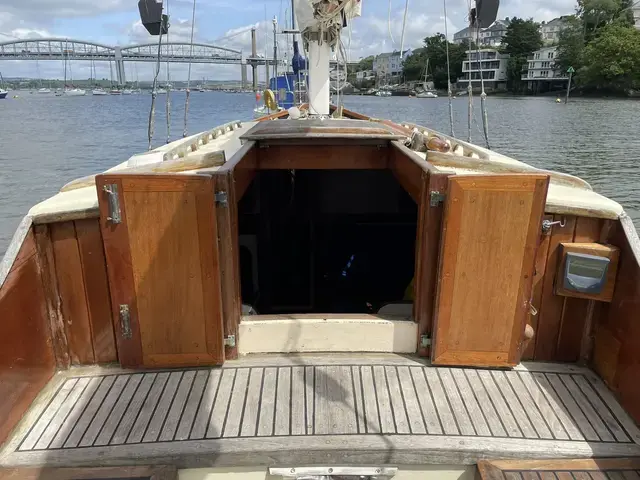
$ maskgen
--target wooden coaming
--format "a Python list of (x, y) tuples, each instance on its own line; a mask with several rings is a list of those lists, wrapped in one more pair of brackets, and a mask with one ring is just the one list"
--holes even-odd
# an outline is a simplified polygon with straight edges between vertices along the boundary
[(620, 248), (619, 271), (613, 298), (611, 303), (602, 307), (595, 319), (595, 343), (592, 364), (607, 384), (617, 395), (621, 403), (634, 418), (636, 422), (640, 422), (640, 349), (640, 243), (634, 226), (629, 217), (624, 216), (615, 226), (609, 234), (607, 242)]
[(0, 445), (4, 442), (8, 435), (20, 420), (35, 397), (50, 379), (56, 369), (56, 360), (51, 340), (48, 310), (36, 248), (36, 241), (33, 231), (29, 229), (17, 251), (13, 263), (0, 287)]
[(589, 480), (595, 479), (600, 480), (619, 480), (624, 479), (635, 480), (640, 478), (640, 458), (600, 458), (598, 459), (531, 460), (481, 460), (478, 464), (479, 480)]

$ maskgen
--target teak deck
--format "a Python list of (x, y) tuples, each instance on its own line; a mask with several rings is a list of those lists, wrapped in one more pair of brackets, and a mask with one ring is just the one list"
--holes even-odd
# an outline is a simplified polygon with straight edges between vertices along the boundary
[(229, 363), (225, 367), (148, 372), (72, 370), (55, 378), (8, 443), (0, 458), (0, 466), (54, 466), (150, 464), (174, 463), (178, 468), (213, 465), (256, 465), (328, 463), (382, 463), (414, 464), (437, 463), (470, 464), (484, 458), (541, 458), (615, 456), (640, 456), (640, 431), (596, 375), (584, 368), (536, 363), (510, 371), (433, 367), (400, 356), (384, 355), (371, 357), (338, 355), (331, 359), (304, 356), (251, 358)]

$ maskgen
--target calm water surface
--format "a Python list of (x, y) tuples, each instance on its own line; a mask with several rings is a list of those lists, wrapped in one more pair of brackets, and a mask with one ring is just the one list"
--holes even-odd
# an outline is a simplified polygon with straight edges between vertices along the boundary
[[(19, 92), (20, 98), (0, 101), (0, 258), (4, 253), (17, 225), (32, 205), (56, 193), (63, 184), (75, 178), (102, 171), (146, 149), (150, 95), (64, 98)], [(568, 105), (556, 104), (551, 97), (493, 98), (487, 99), (491, 146), (495, 150), (532, 165), (577, 175), (590, 182), (595, 190), (620, 202), (640, 229), (640, 101), (589, 99), (574, 99)], [(448, 133), (449, 128), (447, 99), (412, 99), (405, 97), (380, 98), (376, 97), (346, 96), (345, 107), (377, 117), (385, 117), (397, 121), (409, 120)], [(228, 121), (250, 119), (255, 102), (253, 94), (193, 93), (190, 100), (189, 133), (195, 133)], [(183, 126), (184, 93), (173, 93), (170, 136), (173, 141), (181, 137)], [(467, 98), (453, 99), (455, 132), (463, 140), (467, 135)], [(164, 96), (160, 96), (156, 116), (155, 147), (164, 142), (167, 134)], [(472, 129), (472, 142), (482, 145), (479, 99), (475, 98), (476, 111)]]

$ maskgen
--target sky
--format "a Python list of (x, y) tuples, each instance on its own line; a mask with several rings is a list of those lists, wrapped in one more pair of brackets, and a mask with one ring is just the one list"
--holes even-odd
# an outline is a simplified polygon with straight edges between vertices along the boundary
[[(149, 35), (139, 21), (137, 0), (0, 0), (0, 43), (25, 38), (59, 37), (90, 41), (110, 45), (124, 46), (136, 43), (155, 43), (155, 38)], [(272, 18), (277, 17), (280, 27), (290, 26), (290, 0), (196, 0), (196, 14), (193, 28), (195, 41), (241, 50), (250, 54), (251, 44), (250, 28), (254, 25), (258, 30), (258, 50), (272, 52)], [(342, 39), (351, 61), (369, 55), (400, 48), (405, 0), (362, 0), (362, 17), (355, 19), (349, 29), (343, 32)], [(405, 48), (419, 47), (424, 37), (445, 31), (444, 5), (442, 0), (409, 0), (404, 42)], [(498, 18), (518, 16), (543, 21), (574, 12), (576, 0), (502, 0)], [(61, 78), (63, 73), (62, 61), (12, 61), (0, 60), (0, 73), (7, 77)], [(163, 0), (171, 19), (170, 41), (189, 41), (191, 35), (193, 0)], [(240, 79), (239, 65), (212, 65), (192, 66), (192, 78), (223, 80)], [(464, 28), (467, 21), (468, 0), (446, 0), (447, 12), (446, 28), (450, 39), (454, 32)], [(149, 80), (152, 74), (152, 64), (126, 65), (128, 80)], [(88, 62), (73, 62), (72, 69), (75, 78), (89, 78), (91, 66)], [(169, 71), (172, 79), (187, 80), (187, 66), (172, 64)], [(108, 63), (96, 62), (97, 77), (110, 78)], [(284, 53), (287, 49), (286, 35), (279, 38), (279, 51)], [(160, 76), (166, 76), (165, 68)]]

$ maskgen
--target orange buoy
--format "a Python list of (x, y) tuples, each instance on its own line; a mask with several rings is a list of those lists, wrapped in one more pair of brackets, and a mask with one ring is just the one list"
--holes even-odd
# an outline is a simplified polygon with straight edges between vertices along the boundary
[(256, 92), (255, 98), (256, 96), (256, 101), (260, 101), (261, 100), (261, 96), (260, 92)]

